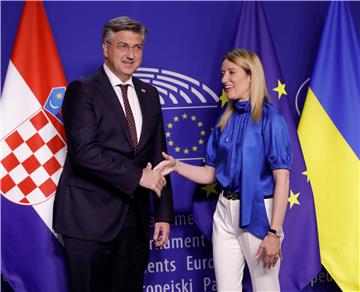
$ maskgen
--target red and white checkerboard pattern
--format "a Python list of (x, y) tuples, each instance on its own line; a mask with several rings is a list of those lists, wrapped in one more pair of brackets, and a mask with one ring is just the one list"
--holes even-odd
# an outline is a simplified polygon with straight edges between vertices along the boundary
[(58, 183), (65, 159), (66, 151), (66, 144), (58, 133), (53, 125), (48, 119), (42, 109), (35, 114), (16, 128), (15, 130), (1, 141), (2, 159), (0, 163), (1, 187), (1, 193), (9, 200), (19, 204), (30, 205), (38, 204), (48, 199), (55, 194), (57, 183)]

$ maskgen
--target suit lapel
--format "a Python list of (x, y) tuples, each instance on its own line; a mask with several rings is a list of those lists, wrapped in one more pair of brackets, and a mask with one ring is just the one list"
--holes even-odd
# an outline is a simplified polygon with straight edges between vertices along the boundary
[(103, 96), (105, 101), (109, 105), (110, 109), (114, 112), (117, 119), (120, 124), (123, 131), (125, 135), (126, 136), (130, 147), (132, 147), (131, 137), (125, 115), (121, 105), (115, 92), (103, 68), (101, 66), (101, 69), (97, 72), (99, 73), (97, 76), (98, 88)]

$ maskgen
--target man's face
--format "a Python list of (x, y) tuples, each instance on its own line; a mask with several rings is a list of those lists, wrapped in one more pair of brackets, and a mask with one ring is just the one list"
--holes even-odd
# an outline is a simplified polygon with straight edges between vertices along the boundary
[(120, 31), (115, 33), (110, 41), (103, 43), (103, 50), (105, 59), (105, 63), (110, 69), (120, 80), (124, 82), (130, 79), (134, 71), (140, 66), (142, 59), (143, 44), (143, 40), (141, 34), (136, 32), (128, 31)]

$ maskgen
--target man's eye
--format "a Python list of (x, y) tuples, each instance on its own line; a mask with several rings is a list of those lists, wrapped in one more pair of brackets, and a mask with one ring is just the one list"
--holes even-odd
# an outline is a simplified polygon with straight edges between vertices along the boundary
[(118, 43), (118, 48), (121, 49), (126, 49), (128, 47), (127, 44), (120, 43), (119, 45)]

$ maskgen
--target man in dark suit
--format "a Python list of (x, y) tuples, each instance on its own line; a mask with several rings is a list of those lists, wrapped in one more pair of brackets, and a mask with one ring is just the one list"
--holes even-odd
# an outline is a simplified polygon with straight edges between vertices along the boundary
[(168, 238), (173, 217), (173, 205), (170, 181), (151, 169), (162, 160), (161, 153), (167, 147), (164, 136), (162, 114), (157, 90), (131, 75), (141, 64), (144, 41), (147, 30), (142, 24), (128, 17), (121, 17), (111, 20), (104, 26), (103, 35), (104, 64), (97, 72), (71, 83), (67, 88), (62, 109), (68, 144), (68, 153), (55, 198), (53, 224), (54, 230), (63, 236), (70, 274), (71, 289), (76, 292), (97, 291), (142, 291), (144, 274), (149, 256), (149, 237), (150, 189), (158, 195), (154, 197), (155, 227), (153, 238), (157, 247), (164, 245)]

